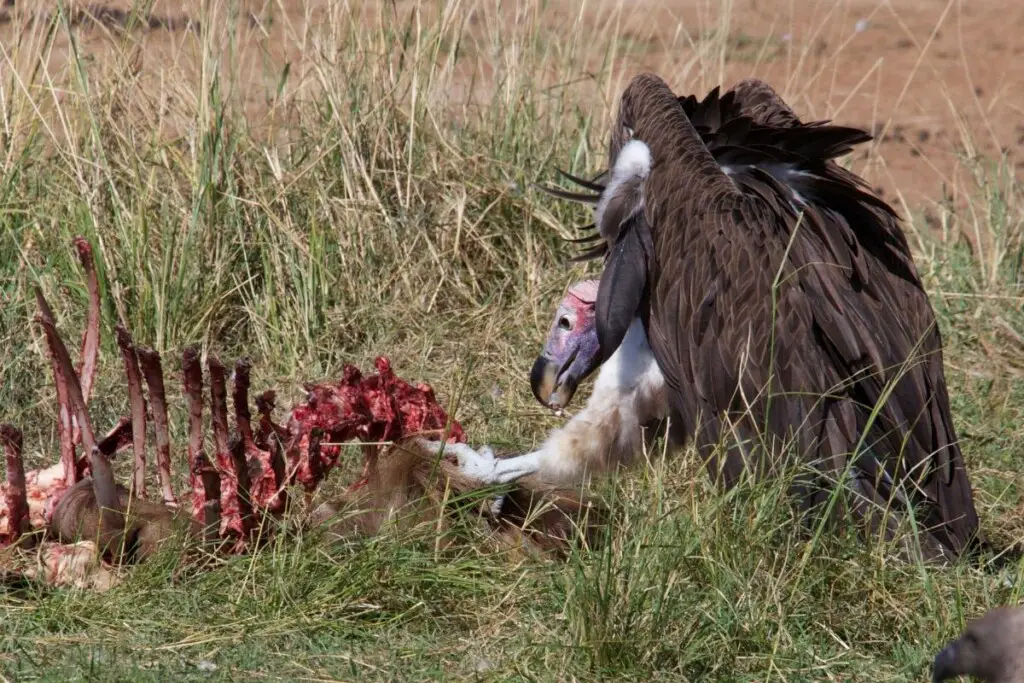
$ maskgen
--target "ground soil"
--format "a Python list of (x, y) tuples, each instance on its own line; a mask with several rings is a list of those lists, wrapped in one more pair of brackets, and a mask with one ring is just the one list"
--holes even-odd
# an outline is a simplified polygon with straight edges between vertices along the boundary
[[(641, 69), (657, 70), (676, 90), (702, 93), (720, 82), (727, 85), (750, 75), (772, 82), (804, 119), (829, 119), (866, 128), (876, 135), (876, 143), (855, 160), (855, 168), (889, 198), (902, 198), (911, 210), (939, 201), (945, 193), (956, 200), (972, 189), (971, 157), (997, 158), (1004, 153), (1014, 174), (1024, 168), (1024, 4), (991, 0), (902, 0), (886, 3), (877, 0), (801, 1), (736, 0), (732, 3), (688, 0), (589, 0), (581, 14), (577, 2), (553, 0), (533, 8), (554, 37), (564, 33), (567, 23), (579, 20), (596, 32), (617, 21), (622, 37), (619, 56), (624, 80)], [(155, 0), (143, 30), (145, 67), (155, 69), (178, 57), (201, 2)], [(81, 52), (101, 57), (111, 31), (125, 22), (130, 2), (75, 2)], [(278, 3), (242, 2), (241, 18), (258, 34), (269, 6), (287, 10), (275, 23), (295, 36), (327, 16), (329, 2), (285, 0)], [(57, 3), (0, 0), (0, 41), (9, 46), (21, 24), (20, 11), (51, 12)], [(729, 47), (716, 62), (715, 55), (702, 55), (702, 40), (727, 15)], [(295, 44), (280, 43), (249, 62), (294, 58)], [(56, 40), (50, 70), (59, 70), (69, 51), (66, 39)], [(384, 11), (403, 13), (417, 3), (411, 0), (384, 3)], [(381, 4), (361, 3), (364, 21), (373, 22)], [(497, 10), (514, 20), (513, 2)], [(267, 98), (253, 97), (252, 107), (257, 110)], [(697, 58), (704, 69), (687, 68)], [(479, 12), (486, 12), (492, 3), (482, 3)]]
[[(764, 0), (738, 0), (732, 5), (731, 40), (734, 46), (726, 60), (723, 83), (730, 84), (750, 75), (765, 79), (780, 91), (804, 119), (826, 119), (867, 129), (876, 136), (877, 153), (857, 163), (857, 170), (890, 197), (898, 191), (913, 208), (938, 200), (943, 194), (960, 195), (971, 183), (965, 170), (972, 168), (971, 156), (994, 158), (1004, 153), (1018, 177), (1024, 162), (1024, 5), (996, 0), (947, 1), (943, 0), (903, 0), (887, 3), (870, 0), (842, 0), (838, 2), (774, 3)], [(679, 21), (692, 23), (716, 5), (688, 0), (639, 0), (630, 18), (639, 32), (644, 24), (662, 27), (658, 32), (669, 40)], [(643, 65), (656, 66), (657, 49), (639, 59)], [(672, 83), (679, 90), (690, 84)]]

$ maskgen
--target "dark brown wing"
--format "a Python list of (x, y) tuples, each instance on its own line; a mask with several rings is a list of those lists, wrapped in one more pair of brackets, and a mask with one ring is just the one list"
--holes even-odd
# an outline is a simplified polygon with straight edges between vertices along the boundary
[[(672, 112), (658, 92), (623, 112), (637, 137), (649, 143), (656, 162), (645, 187), (645, 222), (652, 234), (655, 258), (646, 283), (650, 293), (649, 340), (667, 381), (674, 420), (684, 433), (695, 433), (703, 453), (734, 435), (756, 441), (759, 431), (780, 442), (793, 437), (796, 452), (816, 466), (823, 480), (833, 480), (852, 464), (853, 486), (864, 497), (852, 506), (871, 520), (865, 501), (914, 509), (917, 525), (933, 529), (922, 537), (926, 556), (958, 555), (977, 531), (977, 517), (951, 420), (942, 371), (941, 345), (931, 308), (915, 272), (895, 215), (857, 183), (811, 174), (801, 184), (783, 183), (777, 173), (755, 167), (727, 176), (707, 151), (680, 108)], [(774, 463), (760, 455), (772, 451), (749, 444), (727, 449), (723, 471), (727, 484), (735, 481), (743, 467), (744, 451), (767, 471)], [(828, 497), (830, 485), (805, 490), (810, 506)], [(814, 202), (794, 201), (794, 186), (799, 197), (814, 192)]]
[[(896, 215), (889, 206), (869, 193), (862, 179), (830, 160), (824, 166), (821, 173), (800, 189), (808, 200), (822, 208), (823, 237), (842, 235), (848, 248), (833, 251), (850, 253), (852, 264), (864, 264), (855, 271), (854, 287), (867, 287), (876, 300), (882, 316), (890, 318), (895, 314), (906, 324), (905, 341), (918, 340), (914, 351), (922, 364), (920, 371), (895, 384), (894, 391), (901, 402), (906, 401), (907, 383), (923, 380), (923, 385), (910, 398), (910, 402), (925, 400), (931, 419), (915, 421), (913, 430), (922, 456), (932, 453), (938, 482), (936, 493), (940, 507), (947, 512), (961, 510), (962, 523), (952, 525), (960, 528), (942, 541), (947, 547), (956, 547), (977, 530), (977, 519), (968, 477), (954, 472), (965, 467), (953, 424), (944, 374), (941, 337), (930, 302), (920, 283), (909, 247)], [(748, 79), (735, 86), (736, 98), (744, 103), (744, 112), (761, 124), (791, 128), (800, 125), (799, 119), (767, 84), (755, 79)], [(872, 282), (884, 282), (883, 287), (873, 287)], [(869, 257), (860, 254), (862, 244)]]
[(602, 275), (595, 310), (595, 316), (598, 341), (602, 354), (601, 363), (607, 361), (621, 343), (627, 330), (637, 316), (648, 310), (649, 289), (647, 285), (649, 271), (654, 261), (654, 248), (650, 230), (643, 213), (630, 215), (620, 226), (617, 240), (609, 249), (609, 257)]
[[(883, 378), (891, 383), (891, 395), (880, 415), (882, 426), (908, 438), (903, 446), (904, 462), (886, 469), (918, 480), (927, 502), (918, 521), (924, 527), (937, 527), (933, 535), (958, 555), (977, 532), (978, 522), (967, 472), (954, 427), (945, 380), (941, 337), (930, 301), (920, 281), (897, 217), (889, 210), (866, 200), (849, 186), (822, 184), (815, 199), (822, 208), (817, 223), (819, 229), (797, 243), (801, 249), (793, 255), (799, 264), (824, 256), (835, 259), (862, 246), (863, 270), (843, 277), (841, 270), (817, 284), (827, 296), (821, 317), (826, 320), (845, 314), (860, 332), (859, 346), (838, 354), (835, 364), (848, 367), (857, 361), (854, 354), (867, 349), (876, 354), (886, 370)], [(864, 401), (879, 401), (886, 388), (874, 380), (858, 383)], [(890, 437), (887, 453), (898, 454), (902, 443)], [(844, 239), (828, 241), (834, 235), (842, 235)]]
[(747, 116), (760, 125), (786, 128), (801, 125), (801, 121), (770, 85), (756, 78), (749, 78), (741, 81), (732, 88), (733, 100), (738, 110), (737, 115)]

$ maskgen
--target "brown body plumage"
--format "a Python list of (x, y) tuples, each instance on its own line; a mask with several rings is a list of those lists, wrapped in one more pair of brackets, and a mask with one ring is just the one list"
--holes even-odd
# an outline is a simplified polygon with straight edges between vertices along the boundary
[[(639, 315), (665, 379), (674, 434), (680, 442), (693, 435), (713, 474), (732, 487), (747, 466), (764, 475), (777, 469), (781, 452), (793, 453), (815, 468), (797, 486), (808, 510), (828, 501), (837, 479), (847, 471), (855, 495), (848, 505), (855, 514), (891, 537), (912, 506), (925, 559), (956, 558), (976, 539), (978, 519), (952, 420), (944, 378), (940, 335), (896, 214), (855, 176), (831, 161), (870, 137), (862, 131), (817, 123), (803, 125), (765, 83), (744, 81), (730, 102), (712, 108), (675, 95), (659, 77), (641, 74), (624, 91), (611, 143), (611, 169), (626, 146), (640, 140), (650, 152), (650, 165), (629, 181), (606, 185), (597, 227), (606, 244), (591, 254), (607, 256), (597, 303), (598, 330), (605, 359), (617, 348), (633, 318)], [(750, 101), (759, 99), (757, 118), (741, 114), (734, 100)]]
[(999, 607), (990, 611), (980, 618), (970, 623), (964, 633), (945, 647), (936, 656), (933, 663), (933, 682), (938, 683), (961, 676), (972, 676), (984, 683), (1024, 683), (1024, 607)]

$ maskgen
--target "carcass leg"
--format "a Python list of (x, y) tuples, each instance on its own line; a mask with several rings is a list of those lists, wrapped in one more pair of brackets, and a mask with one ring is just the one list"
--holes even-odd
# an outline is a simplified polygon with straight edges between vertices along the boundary
[(105, 455), (109, 458), (127, 446), (132, 442), (132, 420), (130, 416), (123, 416), (107, 434), (97, 442), (97, 448)]

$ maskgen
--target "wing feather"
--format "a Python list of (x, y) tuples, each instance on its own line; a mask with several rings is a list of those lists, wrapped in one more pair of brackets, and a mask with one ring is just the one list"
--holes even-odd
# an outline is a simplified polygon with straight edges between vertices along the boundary
[[(712, 412), (750, 414), (754, 424), (767, 418), (772, 439), (787, 440), (787, 429), (797, 428), (797, 451), (809, 453), (813, 463), (829, 463), (836, 475), (845, 456), (871, 443), (871, 458), (856, 457), (862, 487), (870, 488), (870, 498), (914, 506), (916, 517), (933, 535), (932, 547), (954, 555), (964, 550), (978, 526), (960, 451), (955, 445), (942, 375), (940, 342), (935, 332), (920, 328), (931, 307), (919, 284), (889, 270), (876, 256), (863, 259), (859, 267), (866, 270), (881, 301), (856, 284), (856, 269), (842, 264), (856, 261), (841, 237), (848, 228), (837, 214), (787, 212), (769, 182), (748, 185), (747, 205), (702, 214), (698, 231), (665, 230), (665, 226), (687, 223), (655, 209), (670, 204), (673, 184), (668, 178), (660, 186), (653, 173), (648, 189), (649, 222), (654, 233), (660, 275), (652, 286), (651, 344), (659, 363), (672, 364), (675, 384), (697, 394), (696, 402)], [(714, 301), (692, 307), (675, 289), (715, 293)], [(713, 275), (693, 262), (711, 255), (719, 273)], [(840, 407), (826, 409), (819, 396), (836, 396)], [(707, 310), (708, 304), (730, 312), (723, 319)], [(842, 429), (833, 425), (835, 409), (844, 416)], [(770, 415), (760, 400), (749, 397), (771, 396)], [(718, 435), (705, 433), (701, 441), (712, 443)], [(740, 466), (738, 462), (725, 465), (727, 473)], [(773, 273), (784, 274), (774, 289)], [(745, 387), (743, 402), (733, 390)], [(685, 365), (675, 366), (687, 348)], [(825, 422), (824, 438), (814, 436)], [(743, 367), (740, 377), (730, 372)]]

